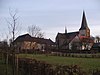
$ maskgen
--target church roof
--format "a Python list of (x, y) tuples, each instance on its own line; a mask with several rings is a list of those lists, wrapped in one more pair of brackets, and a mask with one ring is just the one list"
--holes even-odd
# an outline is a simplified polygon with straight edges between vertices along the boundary
[(57, 36), (61, 38), (63, 38), (67, 40), (67, 43), (69, 43), (80, 33), (78, 32), (71, 32), (69, 33), (58, 33), (58, 35)]
[(79, 37), (82, 42), (84, 42), (93, 43), (94, 41), (92, 37), (81, 36)]
[(88, 28), (87, 21), (86, 22), (85, 12), (83, 11), (82, 21), (81, 26), (82, 27), (78, 30), (82, 30)]
[(79, 34), (78, 30), (77, 32), (73, 32), (67, 33), (58, 33), (58, 36), (65, 37), (65, 36), (70, 39), (70, 38), (74, 37)]
[(77, 34), (78, 36), (79, 32), (69, 32), (71, 33), (67, 33), (66, 35), (69, 39), (74, 38)]

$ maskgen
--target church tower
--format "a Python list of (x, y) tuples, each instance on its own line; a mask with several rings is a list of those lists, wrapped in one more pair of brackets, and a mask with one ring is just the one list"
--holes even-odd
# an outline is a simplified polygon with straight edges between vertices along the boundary
[(83, 11), (82, 22), (81, 24), (81, 28), (79, 30), (79, 36), (90, 37), (90, 30), (87, 24), (86, 17), (85, 16), (85, 12)]

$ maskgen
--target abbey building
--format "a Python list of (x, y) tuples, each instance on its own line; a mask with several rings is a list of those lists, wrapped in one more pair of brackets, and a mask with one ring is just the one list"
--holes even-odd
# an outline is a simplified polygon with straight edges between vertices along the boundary
[(58, 49), (66, 49), (73, 50), (71, 49), (84, 50), (90, 50), (93, 44), (93, 40), (90, 36), (90, 30), (88, 26), (85, 14), (84, 10), (83, 13), (82, 20), (81, 25), (81, 26), (79, 30), (80, 31), (67, 33), (67, 29), (65, 27), (65, 33), (58, 33), (56, 37), (56, 44)]

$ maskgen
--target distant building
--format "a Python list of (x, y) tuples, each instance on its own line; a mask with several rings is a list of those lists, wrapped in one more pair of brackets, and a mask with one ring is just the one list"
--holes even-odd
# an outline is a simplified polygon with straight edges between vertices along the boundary
[(96, 43), (94, 43), (91, 50), (93, 50), (99, 52), (100, 52), (100, 42)]
[(39, 38), (33, 37), (28, 34), (23, 34), (25, 35), (22, 35), (18, 37), (14, 40), (15, 45), (17, 50), (23, 51), (23, 52), (27, 50), (27, 51), (30, 50), (49, 50), (54, 48), (55, 47), (55, 43), (50, 39)]
[(81, 50), (88, 50), (86, 49), (90, 50), (93, 44), (93, 40), (94, 41), (90, 36), (90, 30), (87, 23), (85, 15), (85, 13), (83, 10), (83, 14), (81, 26), (79, 30), (80, 31), (67, 33), (67, 29), (65, 27), (65, 33), (58, 33), (56, 37), (56, 42), (58, 50), (59, 49), (63, 49), (74, 50), (72, 49), (76, 50), (74, 49)]

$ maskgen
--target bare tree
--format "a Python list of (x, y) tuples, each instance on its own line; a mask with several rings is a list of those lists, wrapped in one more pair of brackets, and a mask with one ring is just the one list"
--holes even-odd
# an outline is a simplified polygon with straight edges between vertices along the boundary
[(16, 40), (15, 39), (15, 37), (18, 32), (18, 25), (19, 27), (18, 20), (17, 11), (16, 9), (13, 13), (9, 8), (9, 13), (11, 18), (10, 18), (9, 22), (7, 19), (7, 23), (10, 24), (8, 26), (10, 35), (12, 36), (12, 41)]
[(43, 38), (44, 36), (44, 32), (41, 31), (41, 28), (35, 25), (30, 25), (32, 26), (28, 26), (28, 31), (30, 35), (34, 37)]
[(16, 61), (15, 56), (16, 52), (15, 49), (16, 51), (15, 46), (15, 42), (14, 44), (15, 37), (18, 32), (17, 29), (18, 31), (18, 20), (17, 11), (16, 9), (13, 13), (10, 9), (9, 12), (11, 19), (10, 17), (9, 21), (7, 20), (9, 30), (9, 34), (10, 33), (12, 37), (11, 36), (12, 42), (11, 43), (11, 47), (12, 61), (12, 65), (13, 75), (17, 74), (15, 72), (15, 65), (16, 67), (15, 62), (16, 64), (15, 59)]

